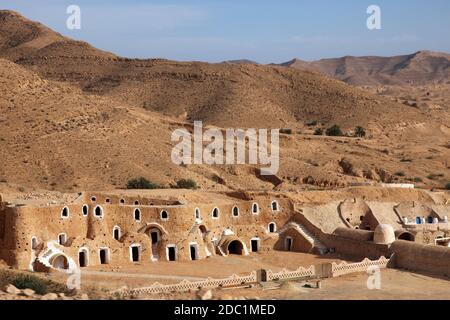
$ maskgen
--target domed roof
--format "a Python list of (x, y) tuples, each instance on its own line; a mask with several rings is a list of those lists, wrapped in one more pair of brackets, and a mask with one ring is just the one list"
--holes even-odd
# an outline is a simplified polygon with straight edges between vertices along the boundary
[(381, 224), (376, 227), (374, 234), (374, 242), (378, 244), (390, 244), (394, 242), (395, 240), (395, 235), (394, 230), (392, 226), (387, 224)]

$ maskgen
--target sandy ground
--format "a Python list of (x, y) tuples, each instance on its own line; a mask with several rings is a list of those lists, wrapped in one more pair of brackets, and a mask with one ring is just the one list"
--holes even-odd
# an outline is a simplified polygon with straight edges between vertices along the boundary
[[(313, 288), (303, 288), (304, 283), (290, 283), (290, 285), (282, 285), (281, 288), (270, 290), (257, 288), (236, 290), (231, 293), (236, 297), (257, 298), (261, 299), (306, 300), (417, 300), (450, 300), (450, 283), (449, 279), (440, 279), (393, 269), (385, 269), (381, 271), (381, 286), (379, 290), (369, 290), (367, 286), (368, 274), (355, 274), (337, 278), (322, 280), (322, 285), (321, 289), (315, 288), (315, 281), (310, 282)], [(219, 298), (232, 292), (222, 291), (217, 291), (214, 297)]]
[[(83, 269), (81, 280), (81, 289), (94, 299), (112, 299), (111, 291), (126, 286), (130, 288), (146, 287), (156, 282), (163, 283), (177, 283), (185, 279), (193, 281), (209, 277), (218, 278), (225, 278), (234, 273), (243, 275), (260, 268), (270, 269), (277, 271), (283, 268), (293, 270), (301, 266), (308, 267), (315, 264), (333, 261), (342, 261), (339, 257), (334, 255), (318, 256), (300, 253), (279, 252), (257, 254), (247, 257), (236, 256), (224, 257), (213, 257), (202, 261), (173, 263), (163, 262), (141, 264), (127, 267), (109, 266)], [(316, 287), (317, 280), (294, 282), (287, 282), (279, 283), (275, 282), (238, 288), (227, 288), (212, 290), (213, 299), (227, 300), (232, 299), (253, 299), (310, 300), (391, 300), (395, 299), (408, 300), (412, 299), (439, 300), (450, 300), (450, 279), (444, 278), (439, 278), (392, 269), (382, 269), (381, 274), (380, 290), (369, 290), (367, 286), (369, 275), (364, 273), (348, 275), (337, 278), (321, 280), (321, 288)], [(197, 292), (193, 292), (162, 294), (132, 297), (134, 299), (170, 300), (187, 299), (198, 299)], [(47, 277), (64, 284), (68, 276), (60, 273), (50, 273)]]
[[(192, 262), (181, 262), (173, 263), (167, 262), (147, 263), (143, 263), (125, 267), (110, 265), (106, 267), (104, 266), (85, 268), (82, 270), (81, 281), (81, 286), (91, 287), (102, 290), (113, 290), (126, 286), (130, 288), (136, 288), (148, 286), (156, 282), (163, 283), (178, 283), (185, 279), (192, 281), (209, 278), (226, 278), (233, 274), (246, 275), (253, 271), (260, 269), (270, 269), (274, 271), (279, 271), (284, 268), (291, 270), (295, 270), (301, 266), (307, 268), (315, 264), (336, 261), (344, 261), (336, 255), (331, 255), (319, 256), (301, 253), (283, 252), (276, 251), (269, 253), (260, 253), (245, 257), (241, 256), (234, 256), (224, 257), (218, 256), (203, 260)], [(50, 276), (57, 281), (63, 281), (68, 276), (54, 273)]]

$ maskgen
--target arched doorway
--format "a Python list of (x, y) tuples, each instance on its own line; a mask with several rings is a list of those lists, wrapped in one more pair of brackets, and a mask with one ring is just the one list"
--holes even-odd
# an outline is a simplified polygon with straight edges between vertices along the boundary
[(260, 243), (260, 239), (258, 238), (252, 238), (250, 242), (251, 247), (251, 251), (254, 252), (258, 252), (259, 250)]
[(192, 261), (198, 260), (198, 245), (195, 243), (191, 243), (190, 246), (190, 257)]
[(398, 236), (398, 240), (401, 240), (414, 242), (415, 240), (415, 239), (414, 235), (408, 232), (405, 232), (403, 233)]
[(228, 245), (228, 253), (231, 254), (239, 255), (243, 255), (243, 245), (241, 241), (237, 240), (232, 240)]
[(148, 234), (151, 240), (152, 246), (152, 255), (154, 259), (158, 259), (159, 257), (159, 247), (162, 233), (160, 229), (156, 227), (151, 227), (148, 232)]
[(99, 253), (100, 264), (109, 264), (110, 262), (109, 249), (107, 248), (100, 248)]
[(149, 237), (151, 238), (152, 244), (153, 245), (158, 244), (158, 243), (160, 240), (161, 236), (161, 232), (158, 228), (154, 227), (149, 229)]
[(88, 253), (87, 249), (83, 249), (85, 248), (81, 249), (80, 249), (78, 257), (79, 262), (79, 266), (82, 267), (87, 267), (88, 265)]
[(53, 258), (51, 263), (54, 268), (58, 269), (62, 269), (64, 270), (68, 269), (69, 265), (68, 266), (68, 261), (67, 257), (61, 254), (59, 255), (58, 255)]
[(139, 262), (141, 259), (141, 246), (138, 244), (134, 244), (130, 246), (130, 260), (133, 262)]
[(270, 222), (272, 223), (269, 223), (269, 233), (275, 233), (277, 228), (276, 229), (276, 224), (274, 222)]
[(290, 237), (286, 237), (285, 240), (285, 250), (288, 251), (293, 251), (293, 239)]

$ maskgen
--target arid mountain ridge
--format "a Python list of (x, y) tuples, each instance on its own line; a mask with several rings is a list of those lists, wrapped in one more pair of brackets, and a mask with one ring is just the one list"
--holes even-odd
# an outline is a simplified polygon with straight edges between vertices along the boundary
[(329, 76), (353, 85), (421, 85), (427, 83), (441, 83), (450, 84), (450, 54), (430, 51), (421, 51), (408, 55), (388, 57), (379, 57), (375, 56), (357, 57), (348, 56), (334, 59), (325, 59), (316, 61), (308, 62), (297, 59), (281, 64), (282, 65), (302, 70), (316, 71)]
[[(9, 188), (16, 186), (61, 190), (120, 188), (131, 178), (143, 176), (166, 187), (172, 185), (180, 178), (193, 178), (202, 188), (218, 190), (241, 189), (266, 189), (295, 190), (301, 187), (333, 188), (354, 182), (397, 181), (422, 177), (424, 184), (439, 186), (448, 178), (449, 140), (450, 130), (446, 113), (408, 106), (313, 72), (278, 66), (263, 66), (240, 61), (218, 64), (195, 62), (178, 62), (159, 59), (144, 60), (123, 58), (97, 49), (86, 43), (67, 38), (14, 12), (0, 10), (0, 122), (3, 128), (0, 134), (1, 159), (0, 174), (0, 187)], [(219, 127), (290, 128), (293, 134), (281, 136), (280, 171), (275, 179), (261, 179), (255, 166), (174, 166), (169, 159), (174, 143), (170, 141), (171, 132), (182, 126), (190, 128), (193, 120), (203, 120), (205, 124)], [(325, 128), (337, 123), (348, 133), (358, 124), (366, 127), (370, 139), (336, 138), (311, 135), (317, 127)], [(426, 180), (426, 175), (438, 173), (435, 178)], [(395, 174), (404, 170), (402, 177)]]

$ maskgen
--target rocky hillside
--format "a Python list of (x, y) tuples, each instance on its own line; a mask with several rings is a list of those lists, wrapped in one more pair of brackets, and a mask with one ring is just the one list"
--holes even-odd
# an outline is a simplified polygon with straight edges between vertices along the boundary
[[(201, 188), (214, 190), (261, 189), (297, 190), (301, 188), (336, 188), (353, 183), (370, 182), (415, 181), (421, 184), (442, 187), (449, 179), (450, 131), (448, 118), (433, 116), (423, 110), (383, 98), (316, 73), (278, 66), (264, 66), (245, 63), (215, 64), (158, 60), (139, 60), (123, 58), (96, 49), (88, 44), (66, 38), (37, 23), (28, 20), (11, 11), (0, 11), (0, 93), (0, 191), (47, 189), (70, 191), (97, 189), (123, 188), (129, 179), (142, 176), (165, 187), (173, 186), (181, 178), (194, 179)], [(203, 120), (206, 124), (221, 127), (285, 128), (280, 141), (280, 170), (276, 177), (263, 179), (254, 165), (227, 166), (174, 166), (169, 155), (175, 143), (170, 140), (172, 131), (181, 127), (190, 128), (193, 120)], [(315, 129), (325, 128), (337, 123), (349, 135), (358, 124), (367, 129), (367, 138), (313, 136)]]

